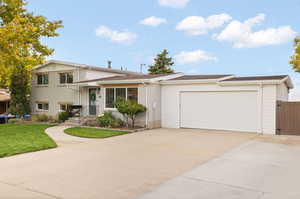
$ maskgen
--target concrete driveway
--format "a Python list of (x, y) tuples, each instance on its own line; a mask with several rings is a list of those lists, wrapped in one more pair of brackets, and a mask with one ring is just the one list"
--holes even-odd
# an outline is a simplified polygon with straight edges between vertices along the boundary
[(248, 142), (206, 163), (201, 165), (197, 168), (165, 183), (152, 191), (138, 198), (141, 199), (225, 199), (300, 199), (300, 190), (299, 188), (300, 174), (299, 170), (300, 166), (300, 151), (299, 138), (291, 137), (276, 138), (268, 137), (259, 137), (259, 138)]
[(225, 152), (253, 138), (256, 135), (250, 134), (179, 129), (160, 129), (136, 133), (105, 139), (98, 140), (92, 139), (77, 139), (60, 134), (63, 127), (54, 127), (50, 133), (59, 144), (58, 148), (39, 152), (24, 154), (6, 158), (0, 159), (0, 198), (11, 199), (49, 199), (53, 198), (76, 199), (131, 199), (153, 189), (162, 183), (196, 167), (202, 163), (219, 156)]

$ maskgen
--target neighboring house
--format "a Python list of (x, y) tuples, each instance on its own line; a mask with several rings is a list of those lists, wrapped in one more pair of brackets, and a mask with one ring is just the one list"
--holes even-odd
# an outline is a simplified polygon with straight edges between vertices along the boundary
[(0, 89), (0, 114), (7, 113), (9, 105), (10, 99), (10, 93), (9, 95), (8, 90), (4, 89)]
[(114, 103), (118, 96), (135, 101), (147, 107), (147, 112), (139, 116), (137, 124), (151, 128), (161, 127), (172, 128), (193, 128), (238, 131), (272, 134), (276, 134), (276, 101), (288, 101), (289, 89), (294, 87), (288, 75), (270, 76), (238, 77), (231, 75), (185, 75), (181, 73), (162, 75), (143, 75), (136, 73), (105, 68), (101, 68), (56, 61), (51, 61), (43, 65), (36, 67), (32, 88), (31, 102), (34, 113), (46, 113), (53, 116), (71, 104), (83, 105), (82, 116), (97, 115), (109, 110), (117, 113)]

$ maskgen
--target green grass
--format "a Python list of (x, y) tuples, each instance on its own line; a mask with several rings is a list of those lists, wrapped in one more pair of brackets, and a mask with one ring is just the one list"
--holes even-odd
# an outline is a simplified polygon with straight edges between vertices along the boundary
[(24, 153), (37, 151), (47, 149), (53, 148), (57, 147), (56, 143), (44, 132), (46, 128), (50, 127), (50, 125), (40, 124), (0, 124), (0, 158), (14, 155)]
[(92, 128), (88, 128), (74, 127), (75, 128), (70, 128), (65, 130), (64, 132), (70, 135), (75, 136), (87, 138), (107, 138), (109, 137), (121, 135), (128, 134), (129, 132), (120, 131), (110, 130), (96, 129)]

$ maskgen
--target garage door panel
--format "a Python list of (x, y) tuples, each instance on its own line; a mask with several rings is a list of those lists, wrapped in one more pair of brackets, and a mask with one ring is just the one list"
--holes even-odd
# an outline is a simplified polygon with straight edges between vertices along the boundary
[(246, 91), (248, 92), (240, 91), (228, 91), (224, 92), (182, 92), (180, 99), (181, 100), (180, 127), (191, 128), (215, 129), (224, 130), (244, 131), (251, 132), (258, 132), (258, 107), (257, 92), (253, 91)]

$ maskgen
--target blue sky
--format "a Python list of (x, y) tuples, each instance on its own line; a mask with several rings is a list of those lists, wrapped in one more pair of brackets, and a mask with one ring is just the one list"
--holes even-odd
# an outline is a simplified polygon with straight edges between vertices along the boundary
[[(174, 69), (181, 72), (206, 74), (266, 75), (273, 74), (287, 74), (292, 77), (296, 87), (300, 86), (299, 74), (293, 72), (288, 62), (293, 52), (293, 39), (300, 31), (300, 25), (299, 20), (296, 16), (300, 9), (300, 0), (277, 1), (245, 0), (241, 1), (233, 0), (222, 1), (218, 0), (203, 1), (199, 0), (129, 0), (125, 1), (115, 0), (89, 0), (85, 1), (61, 0), (42, 1), (38, 0), (29, 0), (27, 8), (37, 14), (41, 14), (52, 20), (63, 20), (65, 27), (59, 30), (60, 36), (56, 38), (45, 39), (44, 42), (56, 50), (51, 59), (56, 59), (100, 66), (105, 66), (108, 60), (112, 61), (115, 68), (123, 67), (129, 70), (139, 71), (141, 64), (150, 64), (153, 57), (164, 48), (169, 50), (171, 56), (174, 57), (175, 63)], [(300, 95), (300, 89), (295, 89), (293, 97)]]

